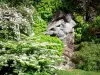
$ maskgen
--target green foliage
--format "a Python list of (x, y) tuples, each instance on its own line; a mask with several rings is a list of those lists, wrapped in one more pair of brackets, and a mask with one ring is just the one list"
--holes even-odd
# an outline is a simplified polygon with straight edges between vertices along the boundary
[[(87, 28), (89, 27), (89, 23), (84, 22), (83, 17), (81, 15), (75, 14), (76, 18), (75, 19), (77, 23), (76, 27), (75, 28), (75, 39), (76, 43), (80, 43), (82, 40), (86, 38), (85, 36), (84, 38), (84, 34), (87, 34)], [(88, 36), (87, 35), (87, 37), (88, 37)]]
[[(17, 6), (19, 7), (16, 7), (21, 14), (22, 14), (23, 18), (27, 19), (30, 24), (32, 24), (33, 24), (33, 22), (32, 22), (34, 19), (34, 24), (32, 28), (34, 31), (34, 33), (32, 33), (29, 35), (28, 36), (25, 32), (24, 34), (24, 30), (27, 32), (28, 29), (26, 28), (31, 26), (29, 24), (25, 24), (27, 27), (25, 26), (23, 24), (18, 26), (22, 26), (23, 29), (19, 28), (20, 33), (21, 31), (20, 37), (21, 37), (20, 41), (16, 41), (11, 38), (9, 40), (4, 38), (0, 38), (0, 70), (0, 74), (3, 74), (4, 71), (4, 74), (25, 75), (23, 74), (30, 75), (49, 75), (53, 74), (54, 68), (55, 70), (55, 66), (58, 62), (62, 62), (63, 61), (61, 56), (63, 48), (63, 45), (61, 41), (56, 37), (52, 37), (45, 35), (44, 34), (44, 33), (46, 30), (47, 23), (39, 16), (38, 12), (35, 11), (35, 9), (30, 7), (30, 8), (25, 7), (21, 6)], [(9, 28), (9, 33), (14, 31), (15, 27), (13, 27), (11, 31)], [(12, 24), (7, 23), (5, 24), (10, 24), (5, 26), (9, 26)], [(32, 12), (28, 10), (33, 10), (33, 12)], [(26, 12), (29, 11), (29, 12), (30, 13)], [(34, 15), (32, 14), (34, 12)], [(21, 23), (26, 23), (24, 22), (23, 22)], [(30, 28), (29, 31), (31, 31)], [(9, 36), (14, 36), (12, 35), (11, 35)], [(12, 25), (14, 26), (13, 23)], [(5, 37), (7, 37), (6, 35)], [(33, 17), (33, 20), (32, 19)], [(7, 30), (7, 27), (6, 28)]]
[[(28, 74), (30, 73), (35, 74), (40, 72), (40, 74), (40, 75), (42, 74), (41, 72), (45, 72), (44, 74), (50, 75), (55, 68), (54, 69), (54, 65), (58, 62), (61, 62), (62, 60), (60, 56), (57, 54), (59, 53), (58, 50), (49, 49), (45, 49), (47, 48), (51, 45), (55, 46), (59, 45), (58, 46), (60, 45), (56, 44), (53, 45), (53, 43), (50, 44), (46, 42), (46, 43), (44, 42), (40, 43), (33, 40), (38, 40), (37, 37), (29, 36), (31, 37), (26, 37), (28, 38), (24, 40), (19, 42), (11, 41), (5, 40), (7, 41), (1, 41), (0, 44), (0, 49), (1, 47), (0, 54), (0, 62), (1, 60), (0, 65), (0, 74), (2, 74), (3, 70), (4, 67), (8, 67), (5, 69), (13, 69), (9, 71), (11, 72), (5, 71), (5, 73), (10, 74)], [(8, 64), (9, 63), (11, 64)]]
[(32, 4), (33, 0), (0, 0), (1, 5), (3, 3), (5, 3), (12, 7), (16, 7), (21, 5), (28, 6), (31, 4)]
[[(55, 41), (57, 42), (58, 41), (58, 43), (61, 43), (61, 41), (59, 39), (57, 39), (57, 37), (51, 37), (47, 35), (44, 35), (45, 32), (48, 24), (47, 22), (50, 17), (52, 16), (52, 11), (53, 11), (53, 9), (55, 9), (56, 5), (58, 5), (58, 4), (54, 4), (58, 2), (59, 3), (60, 1), (57, 0), (56, 2), (55, 0), (48, 0), (47, 2), (46, 0), (43, 0), (39, 2), (37, 5), (34, 6), (36, 7), (37, 10), (37, 12), (35, 12), (33, 17), (34, 18), (35, 24), (34, 24), (34, 32), (35, 32), (36, 36), (40, 36), (42, 38), (40, 41), (41, 41), (43, 38), (45, 42), (47, 40), (51, 41), (51, 42), (55, 42)], [(47, 16), (45, 16), (46, 14)], [(44, 16), (43, 18), (42, 16)], [(55, 40), (53, 40), (55, 38)], [(56, 41), (56, 39), (58, 40)], [(45, 39), (46, 39), (46, 40)]]
[(53, 46), (49, 46), (49, 45), (45, 47), (45, 46), (43, 47), (50, 49), (55, 49), (59, 50), (59, 53), (61, 56), (62, 52), (62, 51), (64, 47), (62, 42), (59, 38), (55, 37), (51, 37), (48, 35), (43, 34), (46, 32), (47, 24), (47, 22), (43, 20), (40, 16), (39, 17), (37, 12), (36, 11), (34, 18), (35, 23), (34, 26), (34, 30), (33, 28), (35, 35), (35, 36), (39, 38), (37, 41), (41, 43), (42, 42), (56, 43), (60, 46), (53, 45), (55, 46), (51, 45)]
[(99, 28), (100, 26), (100, 16), (97, 16), (95, 20), (91, 25), (90, 27), (94, 27)]
[[(30, 0), (0, 0), (0, 4), (5, 3), (6, 3), (10, 6), (16, 7), (16, 9), (11, 8), (11, 9), (16, 10), (22, 14), (21, 16), (29, 22), (27, 24), (24, 20), (21, 25), (20, 23), (19, 26), (19, 30), (12, 22), (6, 21), (0, 21), (1, 27), (5, 29), (0, 29), (0, 36), (2, 36), (2, 38), (0, 38), (0, 73), (1, 75), (4, 71), (4, 74), (23, 75), (54, 75), (54, 72), (56, 63), (62, 62), (63, 61), (61, 57), (63, 48), (63, 43), (56, 37), (51, 37), (48, 35), (44, 35), (45, 32), (47, 27), (47, 23), (52, 17), (52, 12), (54, 12), (56, 10), (71, 11), (75, 11), (77, 5), (73, 4), (72, 2), (73, 0)], [(100, 69), (100, 50), (99, 46), (100, 44), (90, 43), (85, 43), (87, 42), (80, 44), (80, 45), (78, 49), (80, 50), (76, 51), (75, 58), (73, 58), (73, 61), (77, 64), (77, 68), (83, 69), (86, 70), (90, 70), (99, 71)], [(79, 43), (83, 41), (89, 41), (93, 40), (93, 37), (89, 35), (88, 34), (87, 32), (89, 27), (99, 27), (100, 25), (100, 19), (99, 15), (94, 23), (88, 23), (84, 22), (83, 17), (80, 15), (76, 13), (73, 15), (78, 16), (74, 19), (77, 21), (77, 25), (75, 28), (76, 43)], [(61, 73), (72, 75), (76, 74), (87, 75), (92, 75), (92, 73), (87, 73), (79, 71), (71, 74), (67, 72), (68, 73), (61, 72), (57, 74), (59, 75), (63, 74)], [(15, 36), (16, 37), (17, 37), (20, 36), (21, 38), (21, 40), (17, 42), (18, 41), (13, 40)], [(95, 39), (95, 43), (96, 42), (100, 41), (100, 39)], [(17, 36), (17, 32), (19, 32), (22, 34), (18, 35)], [(33, 29), (34, 31), (34, 33), (33, 33), (30, 31)], [(32, 3), (35, 7), (35, 8), (31, 6)], [(9, 38), (12, 40), (7, 40), (7, 38)], [(30, 34), (28, 34), (28, 31), (30, 33), (31, 32), (31, 36)], [(94, 75), (96, 75), (95, 72)], [(17, 25), (19, 22), (18, 20), (18, 22)], [(35, 9), (36, 7), (36, 11)], [(34, 29), (33, 27), (34, 25)]]
[(84, 70), (93, 71), (100, 71), (100, 44), (92, 43), (94, 42), (85, 42), (81, 43), (78, 49), (77, 48), (78, 52), (77, 50), (74, 58), (74, 62), (77, 64), (77, 68), (79, 68)]
[[(99, 33), (100, 29), (99, 31), (100, 25), (100, 18), (98, 15), (96, 18), (94, 22), (86, 22), (84, 21), (82, 16), (75, 13), (74, 15), (76, 16), (75, 21), (76, 19), (77, 24), (75, 28), (75, 39), (76, 43), (81, 43), (83, 41), (89, 41), (96, 40), (97, 39), (96, 32), (97, 30)], [(92, 29), (93, 29), (93, 30), (92, 31)], [(95, 31), (95, 29), (96, 29), (96, 30)]]
[[(18, 41), (21, 39), (21, 34), (28, 35), (29, 35), (33, 32), (32, 29), (32, 25), (31, 25), (33, 20), (32, 15), (33, 15), (33, 11), (34, 11), (32, 8), (32, 6), (30, 9), (26, 7), (19, 7), (19, 9), (8, 7), (9, 6), (5, 4), (1, 4), (3, 5), (0, 5), (0, 20), (1, 18), (0, 23), (0, 34), (1, 38), (12, 39), (14, 39)], [(25, 17), (24, 15), (25, 13)], [(21, 9), (22, 8), (24, 9)]]
[(73, 2), (75, 1), (73, 0), (59, 0), (62, 2), (58, 4), (58, 9), (60, 9), (66, 12), (71, 12), (72, 13), (76, 11), (78, 4)]
[(62, 0), (41, 0), (38, 4), (34, 4), (34, 5), (36, 8), (42, 19), (47, 20), (45, 21), (49, 21), (52, 17), (52, 12), (53, 12), (57, 9), (55, 8), (60, 8), (58, 7), (62, 5)]
[(71, 70), (67, 71), (69, 70), (65, 71), (67, 70), (58, 70), (56, 71), (57, 75), (99, 75), (100, 73), (100, 72), (96, 73), (98, 72), (86, 71), (77, 69), (73, 69)]
[(95, 25), (99, 27), (100, 27), (100, 16), (98, 16), (97, 15), (96, 20), (95, 24), (96, 23)]

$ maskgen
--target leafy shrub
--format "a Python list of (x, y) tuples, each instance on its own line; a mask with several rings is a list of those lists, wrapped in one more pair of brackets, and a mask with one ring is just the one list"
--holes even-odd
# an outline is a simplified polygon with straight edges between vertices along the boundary
[[(46, 32), (46, 27), (47, 23), (42, 19), (38, 16), (37, 17), (37, 12), (34, 17), (35, 21), (34, 28), (34, 33), (32, 35), (28, 36), (22, 35), (20, 36), (23, 36), (23, 40), (22, 40), (18, 42), (9, 40), (1, 39), (0, 46), (1, 50), (0, 52), (1, 56), (0, 57), (0, 61), (2, 61), (0, 67), (1, 71), (3, 71), (3, 68), (6, 67), (13, 70), (9, 71), (11, 72), (6, 71), (6, 73), (11, 74), (25, 74), (34, 75), (32, 74), (37, 75), (50, 75), (52, 74), (54, 69), (56, 68), (53, 66), (57, 65), (55, 64), (62, 61), (61, 57), (63, 45), (61, 41), (56, 37), (52, 37), (45, 35), (44, 34), (45, 30)], [(12, 67), (10, 67), (9, 63), (8, 65), (9, 61), (12, 61), (11, 64)], [(40, 19), (37, 19), (38, 18)], [(11, 58), (12, 57), (14, 58)]]
[(56, 49), (60, 51), (58, 51), (60, 56), (62, 53), (62, 51), (64, 47), (62, 41), (57, 37), (51, 37), (48, 35), (43, 34), (46, 32), (47, 24), (47, 22), (40, 17), (38, 13), (39, 12), (35, 12), (34, 17), (34, 23), (35, 21), (34, 25), (34, 29), (33, 29), (36, 37), (38, 37), (38, 38), (37, 42), (41, 42), (39, 43), (46, 42), (44, 43), (49, 42), (49, 44), (52, 43), (50, 44), (55, 43), (56, 43), (60, 46), (52, 45), (48, 46), (50, 45), (47, 46), (44, 46), (44, 48), (51, 49)]
[[(1, 41), (0, 44), (0, 49), (1, 47), (0, 54), (0, 74), (22, 74), (20, 75), (25, 74), (30, 74), (30, 73), (38, 75), (36, 74), (39, 73), (37, 74), (41, 73), (40, 75), (43, 73), (40, 72), (44, 72), (45, 75), (47, 72), (47, 75), (53, 74), (52, 73), (55, 68), (54, 66), (58, 63), (56, 62), (60, 62), (62, 61), (61, 56), (57, 55), (59, 54), (58, 50), (49, 49), (45, 49), (47, 48), (51, 45), (52, 46), (56, 46), (58, 45), (59, 47), (59, 44), (55, 44), (51, 43), (51, 44), (46, 42), (46, 43), (44, 42), (40, 43), (35, 41), (35, 44), (33, 39), (38, 39), (32, 36), (28, 37), (26, 37), (28, 38), (24, 40), (19, 42), (14, 41), (10, 41), (6, 40), (7, 41)], [(7, 70), (10, 69), (9, 71)]]
[[(81, 43), (83, 41), (91, 41), (97, 39), (97, 38), (100, 34), (99, 35), (100, 29), (99, 31), (100, 27), (100, 18), (98, 15), (95, 20), (95, 21), (91, 23), (92, 22), (86, 22), (84, 21), (82, 16), (77, 14), (73, 14), (77, 17), (75, 19), (77, 23), (77, 24), (75, 28), (75, 39), (76, 43)], [(98, 33), (98, 34), (97, 35), (97, 33)]]
[(82, 42), (77, 50), (79, 51), (76, 51), (74, 59), (74, 61), (77, 65), (77, 69), (78, 68), (85, 70), (98, 71), (100, 71), (100, 44), (96, 43), (98, 44), (91, 42)]
[[(10, 30), (11, 29), (7, 29), (11, 24), (7, 23), (5, 23), (10, 25), (6, 25), (6, 28), (4, 28), (8, 31), (11, 37), (10, 39), (4, 39), (8, 36), (5, 36), (5, 38), (0, 38), (0, 74), (8, 74), (21, 75), (25, 74), (30, 75), (50, 75), (52, 74), (54, 69), (55, 69), (55, 64), (62, 61), (61, 55), (63, 46), (61, 41), (56, 37), (52, 37), (44, 35), (45, 30), (46, 32), (46, 27), (47, 23), (40, 17), (39, 16), (38, 12), (34, 11), (34, 16), (29, 10), (32, 8), (30, 8), (19, 6), (20, 7), (16, 7), (20, 13), (23, 18), (27, 20), (29, 24), (25, 24), (25, 27), (23, 23), (25, 23), (27, 22), (23, 22), (18, 26), (22, 26), (23, 29), (20, 30), (20, 27), (18, 31), (21, 33), (20, 36), (20, 41), (16, 41), (12, 39), (13, 35), (11, 34), (10, 34), (12, 31), (15, 36), (14, 31), (15, 27), (14, 27)], [(34, 30), (31, 24), (33, 24), (30, 19), (31, 19), (34, 18)], [(33, 29), (34, 31), (34, 33), (32, 32), (31, 31)], [(28, 10), (30, 13), (27, 13)], [(18, 21), (17, 25), (19, 23)], [(15, 26), (14, 25), (14, 24), (11, 25)], [(29, 35), (30, 31), (31, 33)], [(17, 40), (19, 39), (17, 38), (16, 38)], [(29, 33), (28, 32), (26, 31), (29, 31)], [(17, 34), (16, 36), (18, 37)], [(24, 31), (25, 29), (25, 33)]]
[(32, 4), (33, 1), (31, 0), (0, 0), (1, 5), (3, 3), (5, 3), (12, 7), (16, 7), (20, 5), (29, 6), (31, 4)]
[[(89, 23), (84, 22), (83, 17), (81, 15), (75, 14), (76, 18), (75, 19), (77, 23), (76, 27), (75, 28), (75, 39), (76, 43), (80, 43), (82, 40), (86, 39), (86, 33), (88, 35), (87, 32), (87, 28), (89, 27)], [(84, 36), (84, 34), (85, 34), (85, 35)], [(88, 36), (87, 36), (87, 37), (88, 37)]]
[(52, 17), (52, 12), (53, 12), (58, 8), (60, 7), (58, 6), (62, 6), (62, 0), (47, 0), (49, 1), (44, 0), (40, 0), (40, 2), (39, 0), (37, 4), (35, 0), (34, 3), (35, 1), (34, 5), (36, 8), (38, 12), (42, 19), (46, 21), (50, 21)]
[(74, 69), (70, 70), (66, 70), (68, 71), (64, 70), (58, 70), (56, 71), (57, 75), (78, 75), (76, 74), (83, 75), (99, 75), (100, 73), (100, 72), (87, 71), (82, 70), (78, 69)]
[[(0, 20), (1, 18), (0, 25), (0, 36), (2, 36), (2, 38), (10, 39), (14, 39), (18, 41), (22, 38), (20, 36), (22, 35), (20, 34), (29, 35), (34, 31), (32, 31), (32, 27), (31, 22), (33, 22), (28, 19), (29, 18), (32, 20), (32, 17), (31, 19), (33, 12), (32, 12), (31, 11), (33, 10), (31, 9), (26, 8), (28, 7), (23, 7), (23, 10), (20, 9), (19, 11), (20, 11), (19, 13), (18, 10), (15, 8), (8, 7), (7, 4), (3, 4), (5, 5), (0, 5)], [(28, 14), (29, 17), (27, 18), (27, 16), (24, 16), (23, 18), (23, 14), (25, 13)], [(24, 13), (20, 13), (21, 12), (23, 11), (24, 9)], [(28, 13), (27, 11), (29, 11)], [(31, 12), (30, 14), (29, 12)]]

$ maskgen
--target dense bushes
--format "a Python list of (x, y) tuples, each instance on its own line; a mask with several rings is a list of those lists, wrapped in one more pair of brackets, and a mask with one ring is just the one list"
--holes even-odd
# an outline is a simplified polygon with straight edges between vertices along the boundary
[[(40, 43), (35, 40), (39, 40), (38, 37), (29, 36), (31, 37), (26, 37), (28, 38), (24, 40), (19, 42), (4, 40), (3, 42), (3, 39), (0, 43), (0, 49), (1, 47), (0, 54), (0, 74), (4, 74), (2, 73), (7, 74), (5, 73), (10, 74), (30, 74), (28, 73), (32, 74), (36, 74), (40, 72), (43, 72), (51, 74), (51, 72), (55, 69), (54, 65), (58, 62), (61, 62), (62, 60), (60, 56), (57, 54), (59, 54), (58, 50), (48, 49), (45, 48), (56, 46), (56, 47), (60, 45), (59, 44), (55, 44), (51, 43), (51, 44), (48, 42), (44, 42)], [(10, 69), (10, 71), (7, 70)], [(5, 71), (4, 69), (5, 67)]]
[[(0, 27), (6, 28), (4, 29), (0, 29), (0, 36), (2, 36), (2, 38), (0, 38), (0, 74), (5, 74), (24, 75), (49, 75), (53, 74), (53, 70), (55, 69), (55, 64), (62, 61), (61, 56), (63, 48), (63, 45), (61, 41), (56, 37), (51, 37), (47, 35), (44, 35), (45, 32), (47, 27), (47, 22), (50, 21), (50, 20), (52, 16), (52, 12), (56, 10), (57, 8), (63, 10), (63, 11), (66, 10), (72, 11), (74, 5), (70, 5), (72, 4), (71, 2), (72, 0), (67, 2), (64, 0), (47, 0), (49, 1), (43, 0), (35, 0), (31, 2), (31, 0), (5, 0), (2, 2), (8, 3), (9, 6), (11, 6), (10, 9), (14, 9), (14, 12), (20, 12), (21, 16), (26, 20), (22, 22), (21, 23), (20, 25), (18, 20), (19, 27), (20, 26), (18, 30), (16, 27), (17, 26), (12, 23), (7, 23), (9, 22), (8, 20), (0, 22)], [(100, 17), (98, 16), (96, 21), (93, 23), (87, 23), (84, 21), (82, 16), (74, 12), (76, 17), (75, 19), (77, 23), (77, 25), (75, 28), (75, 38), (76, 44), (79, 44), (79, 48), (77, 50), (73, 59), (73, 61), (77, 64), (77, 68), (83, 69), (86, 70), (92, 70), (99, 71), (100, 69), (100, 49), (99, 44), (100, 39), (97, 39), (95, 36), (91, 35), (88, 34), (88, 29), (91, 27), (99, 27), (100, 21)], [(14, 36), (14, 37), (18, 37), (19, 33), (17, 36), (17, 30), (20, 34), (20, 41), (15, 41), (19, 38), (13, 39), (13, 34)], [(65, 1), (67, 5), (63, 6), (63, 1)], [(93, 40), (98, 43), (95, 43), (89, 42)], [(35, 8), (30, 5), (30, 4), (34, 4)], [(16, 7), (16, 9), (12, 8), (12, 6)], [(84, 41), (90, 41), (88, 42), (82, 42)], [(35, 2), (37, 1), (42, 1), (40, 2)], [(25, 22), (28, 21), (28, 23)], [(32, 32), (33, 30), (34, 32), (34, 33)], [(9, 39), (6, 38), (9, 37)]]
[[(37, 12), (36, 12), (33, 17), (34, 17), (34, 23), (35, 21), (34, 26), (34, 28), (33, 29), (36, 37), (40, 38), (40, 40), (36, 40), (41, 43), (42, 42), (56, 43), (60, 45), (58, 46), (49, 46), (45, 47), (45, 46), (43, 47), (50, 49), (55, 49), (59, 50), (59, 54), (61, 55), (63, 48), (64, 47), (62, 42), (59, 38), (55, 37), (50, 37), (49, 35), (45, 35), (46, 29), (48, 24), (46, 20), (45, 22), (45, 20), (41, 18), (41, 14), (40, 14)], [(39, 10), (39, 12), (40, 12), (40, 11)], [(41, 12), (42, 12), (42, 11), (41, 10)], [(45, 13), (44, 12), (44, 14), (45, 14)]]
[(57, 7), (58, 9), (58, 6), (62, 4), (62, 0), (52, 0), (44, 1), (46, 0), (42, 0), (37, 3), (35, 1), (33, 4), (36, 8), (36, 9), (40, 15), (42, 19), (46, 21), (50, 21), (50, 20), (52, 17), (52, 12), (56, 10)]
[(73, 60), (76, 64), (77, 68), (85, 70), (98, 71), (100, 70), (99, 67), (100, 69), (100, 59), (99, 61), (100, 57), (100, 53), (99, 55), (100, 51), (100, 40), (99, 36), (100, 34), (96, 35), (98, 34), (95, 32), (100, 32), (99, 27), (100, 22), (99, 24), (99, 22), (100, 20), (98, 16), (95, 20), (96, 21), (89, 23), (91, 22), (87, 22), (83, 21), (83, 20), (82, 16), (78, 15), (77, 15), (76, 19), (77, 23), (77, 26), (75, 28), (75, 37), (76, 45), (80, 46), (76, 49), (75, 56), (73, 58), (75, 59)]
[(100, 44), (96, 43), (98, 44), (91, 42), (82, 42), (79, 46), (79, 47), (76, 52), (74, 59), (74, 61), (77, 65), (77, 69), (78, 68), (85, 70), (87, 70), (91, 71), (89, 70), (94, 71), (100, 71)]
[[(1, 38), (9, 39), (13, 39), (18, 41), (22, 38), (21, 35), (22, 34), (27, 35), (31, 35), (29, 34), (33, 33), (32, 27), (33, 29), (32, 25), (32, 21), (33, 21), (31, 17), (32, 17), (33, 13), (34, 10), (30, 9), (26, 7), (20, 7), (24, 9), (23, 10), (19, 8), (19, 9), (8, 7), (8, 5), (7, 4), (3, 4), (1, 5), (0, 6), (0, 34)], [(26, 14), (25, 16), (23, 15)]]
[[(31, 75), (49, 75), (53, 74), (53, 70), (55, 69), (56, 62), (57, 63), (62, 61), (60, 54), (61, 56), (63, 46), (61, 41), (56, 37), (52, 37), (44, 35), (45, 30), (46, 32), (46, 27), (47, 23), (40, 17), (39, 18), (38, 12), (34, 11), (35, 9), (33, 10), (34, 14), (34, 16), (31, 12), (32, 9), (30, 8), (20, 6), (15, 8), (19, 9), (16, 11), (20, 12), (21, 15), (22, 13), (23, 18), (27, 19), (30, 24), (26, 24), (25, 22), (21, 22), (25, 24), (21, 24), (18, 26), (22, 27), (20, 26), (24, 25), (23, 28), (25, 29), (20, 30), (22, 28), (19, 28), (19, 32), (21, 33), (20, 36), (21, 39), (20, 40), (11, 38), (10, 39), (6, 39), (7, 36), (10, 37), (16, 37), (11, 34), (12, 35), (9, 35), (5, 36), (5, 38), (0, 38), (0, 74), (9, 74), (20, 75), (24, 74)], [(12, 32), (14, 33), (15, 31), (13, 30), (17, 28), (13, 27), (11, 31), (9, 28), (9, 33)], [(12, 24), (10, 24), (6, 23), (8, 24), (6, 28), (6, 29), (11, 25), (15, 26)], [(33, 23), (32, 17), (34, 20), (34, 25), (33, 24), (32, 21)], [(31, 31), (31, 30), (33, 31), (34, 29), (34, 33), (32, 32)], [(28, 27), (32, 29), (26, 29), (28, 28)], [(5, 35), (3, 33), (2, 36), (4, 36)], [(30, 33), (26, 32), (29, 31), (30, 31)], [(29, 13), (26, 12), (29, 11)], [(18, 23), (19, 25), (19, 22)], [(24, 31), (25, 30), (25, 33)], [(19, 41), (16, 41), (17, 40)]]
[(76, 44), (81, 43), (83, 41), (87, 41), (91, 42), (92, 40), (96, 41), (95, 40), (100, 37), (100, 18), (98, 15), (96, 18), (94, 22), (86, 22), (84, 21), (82, 16), (78, 14), (75, 14), (76, 19), (75, 17), (75, 19), (77, 23), (76, 27), (75, 28), (75, 40)]
[(16, 7), (22, 5), (26, 6), (30, 6), (30, 3), (31, 5), (33, 1), (31, 0), (0, 0), (1, 5), (3, 3), (5, 3), (12, 7)]

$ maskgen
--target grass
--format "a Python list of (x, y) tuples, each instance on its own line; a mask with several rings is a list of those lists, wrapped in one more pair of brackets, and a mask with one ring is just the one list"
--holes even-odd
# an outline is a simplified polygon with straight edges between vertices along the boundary
[(56, 71), (57, 75), (100, 75), (100, 72), (87, 71), (76, 69), (73, 69), (69, 70), (58, 70)]

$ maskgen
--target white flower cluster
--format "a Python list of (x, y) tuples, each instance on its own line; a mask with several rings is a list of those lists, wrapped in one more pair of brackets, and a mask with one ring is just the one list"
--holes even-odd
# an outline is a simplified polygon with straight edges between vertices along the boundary
[[(4, 5), (4, 8), (0, 7), (0, 27), (2, 30), (3, 32), (4, 30), (4, 34), (6, 30), (6, 36), (7, 34), (6, 38), (8, 36), (9, 37), (8, 33), (9, 34), (11, 33), (15, 35), (10, 35), (15, 37), (13, 38), (19, 41), (21, 37), (20, 36), (21, 33), (24, 34), (30, 35), (32, 32), (32, 28), (31, 24), (27, 18), (23, 17), (23, 14), (19, 12), (18, 11), (17, 9), (8, 7), (7, 5)], [(0, 31), (1, 33), (1, 29)], [(26, 11), (26, 8), (25, 9)]]

